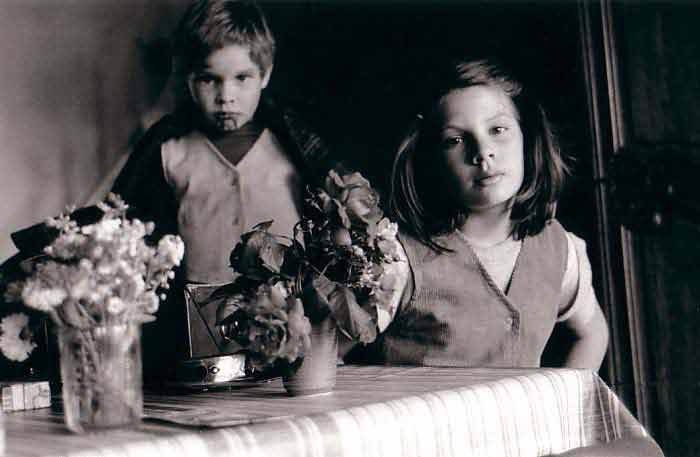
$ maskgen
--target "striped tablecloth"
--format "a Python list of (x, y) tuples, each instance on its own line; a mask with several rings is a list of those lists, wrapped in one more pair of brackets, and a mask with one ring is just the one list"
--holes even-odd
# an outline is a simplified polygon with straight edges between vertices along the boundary
[(64, 428), (61, 414), (48, 409), (5, 414), (7, 456), (168, 456), (375, 456), (379, 457), (402, 456), (540, 456), (628, 436), (646, 436), (646, 432), (601, 380), (590, 371), (561, 369), (468, 369), (452, 368), (340, 366), (336, 390), (330, 394), (308, 397), (288, 397), (278, 380), (251, 387), (175, 395), (146, 395), (146, 415), (192, 424), (188, 426), (148, 418), (137, 428), (115, 430), (88, 435), (72, 435)]

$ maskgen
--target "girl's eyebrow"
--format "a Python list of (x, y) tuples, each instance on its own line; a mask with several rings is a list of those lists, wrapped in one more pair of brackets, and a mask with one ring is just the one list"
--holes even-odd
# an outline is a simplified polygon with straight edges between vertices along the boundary
[(464, 129), (458, 126), (456, 126), (451, 124), (448, 124), (441, 126), (440, 131), (452, 130), (463, 131), (464, 131)]
[(491, 121), (504, 117), (511, 119), (516, 119), (516, 117), (511, 113), (506, 110), (501, 110), (503, 111), (500, 111), (496, 114), (486, 119), (486, 121)]

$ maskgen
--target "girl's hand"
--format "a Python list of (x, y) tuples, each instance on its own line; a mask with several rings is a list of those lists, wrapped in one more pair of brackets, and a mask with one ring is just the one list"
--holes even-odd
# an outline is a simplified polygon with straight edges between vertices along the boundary
[(665, 455), (654, 441), (646, 437), (624, 437), (608, 442), (575, 449), (556, 455), (562, 457), (662, 457)]

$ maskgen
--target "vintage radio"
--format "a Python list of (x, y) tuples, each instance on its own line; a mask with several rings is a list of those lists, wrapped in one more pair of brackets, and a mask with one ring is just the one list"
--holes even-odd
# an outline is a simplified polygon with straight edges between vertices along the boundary
[(216, 325), (216, 311), (223, 298), (216, 298), (215, 292), (222, 285), (198, 284), (189, 284), (185, 287), (186, 325), (187, 337), (185, 358), (178, 361), (175, 368), (175, 379), (168, 383), (175, 386), (197, 389), (233, 385), (252, 380), (252, 375), (246, 368), (246, 356), (240, 352), (240, 347), (237, 343), (225, 340)]

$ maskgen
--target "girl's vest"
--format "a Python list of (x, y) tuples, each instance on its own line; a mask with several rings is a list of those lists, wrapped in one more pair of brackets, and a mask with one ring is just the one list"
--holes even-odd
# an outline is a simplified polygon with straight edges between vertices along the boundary
[(186, 279), (191, 282), (212, 283), (223, 283), (233, 280), (234, 274), (230, 266), (229, 256), (231, 251), (244, 233), (260, 222), (274, 220), (271, 231), (278, 234), (290, 236), (300, 215), (302, 182), (295, 168), (270, 130), (266, 128), (251, 149), (236, 166), (227, 161), (214, 145), (201, 133), (194, 131), (184, 137), (170, 140), (163, 144), (161, 151), (165, 178), (173, 190), (178, 205), (177, 216), (178, 232), (185, 242), (185, 262)]
[(538, 367), (545, 345), (554, 327), (560, 306), (561, 286), (567, 258), (567, 244), (565, 230), (554, 220), (539, 234), (525, 239), (515, 265), (507, 295), (503, 293), (492, 281), (469, 246), (454, 234), (441, 237), (439, 243), (455, 251), (447, 254), (437, 254), (413, 238), (405, 236), (401, 237), (413, 273), (414, 289), (410, 302), (400, 311), (379, 342), (382, 362), (442, 366)]

